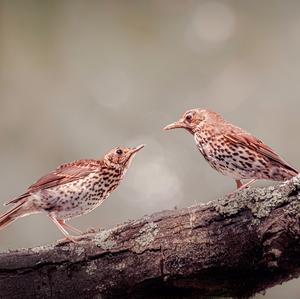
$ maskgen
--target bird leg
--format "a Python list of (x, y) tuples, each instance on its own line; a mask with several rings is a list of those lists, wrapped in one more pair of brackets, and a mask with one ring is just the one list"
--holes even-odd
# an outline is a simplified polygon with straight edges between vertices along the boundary
[(49, 216), (54, 223), (63, 234), (65, 235), (66, 239), (67, 239), (75, 243), (76, 243), (76, 241), (73, 236), (70, 235), (65, 229), (60, 222), (62, 221), (60, 220), (58, 220), (54, 217), (56, 216), (51, 215)]
[(246, 188), (251, 184), (255, 182), (258, 179), (253, 179), (244, 184), (240, 181), (242, 180), (235, 180), (237, 187), (238, 188), (234, 191), (228, 194), (228, 195), (230, 198), (234, 196), (236, 192), (240, 191)]
[(93, 234), (97, 232), (99, 230), (92, 228), (88, 228), (87, 231), (83, 232), (76, 228), (70, 225), (65, 223), (65, 220), (57, 220), (60, 224), (60, 225), (66, 229), (70, 229), (69, 230), (74, 232), (82, 236), (88, 234)]
[(238, 190), (243, 184), (242, 184), (241, 180), (235, 180), (237, 187)]
[(65, 220), (57, 220), (60, 224), (60, 225), (66, 229), (70, 229), (69, 230), (74, 232), (80, 235), (84, 234), (83, 233), (83, 232), (76, 228), (70, 225), (65, 223)]
[(249, 186), (249, 185), (253, 183), (258, 179), (253, 179), (247, 182), (248, 183), (242, 184), (243, 183), (239, 180), (236, 180), (237, 188), (238, 191), (242, 190)]

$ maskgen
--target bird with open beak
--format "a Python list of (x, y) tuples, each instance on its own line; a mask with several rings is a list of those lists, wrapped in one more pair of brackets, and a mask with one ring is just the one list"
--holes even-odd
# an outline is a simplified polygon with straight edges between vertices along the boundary
[(81, 231), (65, 223), (66, 220), (89, 213), (101, 204), (120, 183), (136, 153), (142, 149), (145, 145), (141, 145), (133, 148), (119, 147), (114, 148), (105, 155), (103, 159), (96, 160), (92, 159), (77, 160), (60, 166), (55, 170), (44, 176), (28, 188), (26, 192), (7, 203), (15, 205), (9, 211), (0, 216), (0, 229), (6, 226), (18, 218), (28, 215), (41, 212), (46, 212), (50, 218), (64, 235), (68, 240), (75, 241), (75, 237), (70, 235), (68, 231), (72, 231), (78, 234), (82, 234)]

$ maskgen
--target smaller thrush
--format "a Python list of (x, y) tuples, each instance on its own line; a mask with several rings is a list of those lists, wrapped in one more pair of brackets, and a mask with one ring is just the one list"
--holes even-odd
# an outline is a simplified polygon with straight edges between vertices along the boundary
[(44, 176), (35, 183), (29, 187), (25, 193), (7, 203), (8, 204), (14, 204), (14, 207), (0, 216), (0, 229), (4, 227), (20, 217), (41, 212), (46, 212), (50, 218), (64, 235), (68, 240), (75, 241), (75, 237), (71, 236), (67, 230), (82, 234), (81, 231), (65, 223), (66, 220), (89, 213), (101, 204), (120, 183), (129, 167), (132, 160), (136, 153), (144, 147), (144, 144), (134, 148), (118, 147), (111, 150), (100, 160), (87, 159), (74, 161), (60, 166), (55, 170)]
[[(185, 112), (180, 120), (169, 125), (163, 129), (168, 130), (179, 128), (184, 128), (193, 135), (197, 148), (204, 157), (211, 167), (221, 173), (234, 179), (239, 190), (245, 188), (258, 179), (264, 179), (278, 181), (283, 181), (289, 179), (298, 174), (298, 171), (286, 162), (272, 149), (260, 140), (244, 130), (228, 122), (218, 113), (204, 109), (197, 108), (189, 110)], [(241, 179), (251, 179), (247, 183), (243, 184)]]

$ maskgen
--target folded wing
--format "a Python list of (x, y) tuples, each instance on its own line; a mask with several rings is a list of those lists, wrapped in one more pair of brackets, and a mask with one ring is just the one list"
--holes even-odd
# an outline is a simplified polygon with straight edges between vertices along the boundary
[(6, 203), (7, 204), (17, 203), (21, 199), (25, 198), (38, 191), (47, 189), (68, 183), (74, 181), (78, 180), (85, 177), (101, 168), (101, 161), (97, 160), (78, 160), (73, 162), (64, 164), (57, 168), (57, 169), (42, 177), (36, 182), (27, 189), (27, 191), (18, 197)]
[(275, 152), (270, 147), (265, 144), (260, 140), (254, 136), (250, 134), (245, 132), (240, 129), (236, 132), (233, 130), (225, 135), (225, 139), (230, 143), (234, 145), (239, 145), (239, 144), (247, 148), (252, 151), (254, 151), (258, 154), (276, 163), (290, 172), (291, 175), (294, 176), (298, 174), (298, 171), (294, 168), (292, 167), (285, 161)]

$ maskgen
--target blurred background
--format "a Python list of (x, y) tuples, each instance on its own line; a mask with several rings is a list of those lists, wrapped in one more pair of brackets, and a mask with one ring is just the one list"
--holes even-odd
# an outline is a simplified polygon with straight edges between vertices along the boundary
[[(72, 220), (72, 224), (84, 230), (90, 227), (110, 227), (129, 219), (134, 219), (156, 211), (184, 207), (214, 199), (234, 189), (234, 181), (213, 171), (197, 151), (191, 136), (182, 130), (167, 132), (161, 131), (164, 126), (178, 119), (185, 110), (197, 107), (208, 107), (221, 113), (225, 118), (255, 134), (282, 155), (291, 165), (300, 168), (299, 144), (300, 44), (300, 2), (275, 0), (255, 1), (194, 1), (190, 0), (114, 1), (30, 1), (0, 0), (0, 155), (1, 203), (20, 194), (34, 181), (62, 163), (81, 158), (97, 158), (116, 145), (134, 146), (144, 142), (148, 146), (137, 155), (123, 183), (102, 206), (88, 215)], [(63, 237), (46, 215), (40, 214), (20, 219), (0, 233), (0, 246), (1, 250), (41, 245)], [(300, 281), (294, 280), (255, 297), (299, 299)], [(268, 181), (259, 184), (273, 184)]]

